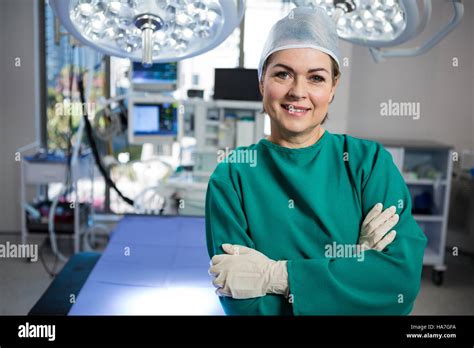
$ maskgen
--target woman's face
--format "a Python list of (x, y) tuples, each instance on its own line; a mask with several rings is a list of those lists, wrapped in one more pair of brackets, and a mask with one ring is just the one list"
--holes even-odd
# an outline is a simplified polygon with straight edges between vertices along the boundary
[(319, 131), (319, 126), (327, 113), (329, 104), (333, 97), (338, 81), (333, 86), (332, 75), (332, 66), (330, 56), (318, 50), (310, 48), (295, 48), (275, 52), (269, 59), (265, 73), (260, 84), (260, 90), (262, 94), (264, 107), (271, 119), (272, 127), (272, 136), (276, 131), (278, 136), (285, 138), (308, 136)]

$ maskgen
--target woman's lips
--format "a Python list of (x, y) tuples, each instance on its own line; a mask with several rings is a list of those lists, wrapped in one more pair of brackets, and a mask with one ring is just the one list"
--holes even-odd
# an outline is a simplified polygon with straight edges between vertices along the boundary
[(287, 114), (294, 116), (298, 116), (300, 117), (306, 115), (310, 109), (306, 109), (303, 111), (298, 111), (296, 110), (301, 110), (294, 107), (292, 107), (286, 108), (288, 107), (284, 105), (286, 104), (281, 104), (281, 106)]

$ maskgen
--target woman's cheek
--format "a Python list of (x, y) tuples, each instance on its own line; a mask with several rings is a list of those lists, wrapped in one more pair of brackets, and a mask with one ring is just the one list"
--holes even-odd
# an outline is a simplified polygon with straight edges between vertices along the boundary
[(266, 109), (277, 111), (279, 107), (280, 102), (284, 97), (285, 93), (282, 89), (277, 87), (272, 87), (274, 88), (270, 88), (266, 89), (265, 97), (266, 99), (266, 105), (267, 103)]
[(310, 95), (314, 105), (322, 105), (329, 104), (330, 98), (330, 90), (322, 89), (318, 89), (313, 91)]
[(267, 96), (270, 102), (275, 102), (275, 101), (279, 102), (283, 97), (285, 94), (286, 89), (283, 86), (275, 84), (271, 84), (267, 90), (268, 94)]

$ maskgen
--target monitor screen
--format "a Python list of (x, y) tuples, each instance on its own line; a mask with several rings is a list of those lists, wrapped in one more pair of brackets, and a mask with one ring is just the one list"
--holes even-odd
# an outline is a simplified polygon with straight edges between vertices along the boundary
[(133, 136), (176, 136), (178, 132), (177, 105), (168, 103), (158, 104), (138, 103), (133, 106)]
[(163, 63), (156, 63), (149, 67), (145, 67), (139, 62), (133, 62), (132, 71), (132, 83), (135, 89), (160, 90), (172, 90), (176, 89), (178, 72), (177, 74), (177, 62)]
[(233, 69), (215, 68), (214, 93), (213, 100), (232, 100), (255, 101), (261, 101), (262, 99), (259, 89), (258, 82), (258, 73), (256, 69), (247, 69), (239, 68)]

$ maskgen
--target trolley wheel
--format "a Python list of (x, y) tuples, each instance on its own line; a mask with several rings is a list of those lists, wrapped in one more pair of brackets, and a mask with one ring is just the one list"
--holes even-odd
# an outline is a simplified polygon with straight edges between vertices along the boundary
[(435, 285), (440, 286), (443, 284), (444, 278), (444, 271), (432, 270), (431, 276), (432, 280), (432, 281)]
[(24, 260), (28, 263), (33, 263), (34, 262), (32, 257), (28, 257)]

